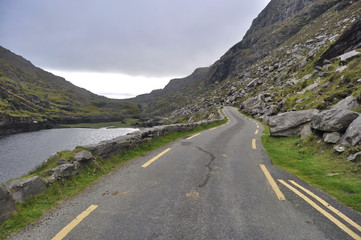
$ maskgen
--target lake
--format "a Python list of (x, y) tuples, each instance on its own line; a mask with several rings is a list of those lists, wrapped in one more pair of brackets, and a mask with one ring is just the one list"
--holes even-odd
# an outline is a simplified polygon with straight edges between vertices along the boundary
[(104, 128), (100, 129), (74, 128), (65, 128), (61, 129), (52, 129), (33, 132), (23, 133), (16, 134), (0, 138), (0, 181), (4, 181), (24, 175), (48, 159), (50, 155), (63, 150), (72, 150), (77, 146), (82, 146), (90, 144), (94, 144), (104, 140), (108, 140), (120, 136), (136, 131), (138, 129), (126, 128), (112, 128), (108, 129)]

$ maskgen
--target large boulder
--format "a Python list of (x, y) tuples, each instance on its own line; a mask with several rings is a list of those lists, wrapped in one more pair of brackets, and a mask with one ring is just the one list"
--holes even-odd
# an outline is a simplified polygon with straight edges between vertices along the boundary
[(356, 97), (352, 96), (347, 97), (344, 99), (340, 101), (333, 106), (332, 105), (332, 109), (336, 109), (351, 110), (359, 105), (358, 104)]
[(340, 142), (342, 145), (349, 146), (354, 146), (361, 143), (361, 115), (360, 115), (350, 124), (345, 133), (342, 137)]
[(6, 220), (10, 218), (11, 217), (11, 213), (17, 210), (15, 204), (15, 202), (11, 194), (9, 189), (5, 183), (0, 183), (0, 225)]
[(312, 128), (318, 130), (326, 132), (344, 132), (348, 127), (354, 119), (356, 119), (359, 115), (358, 113), (346, 110), (338, 109), (329, 109), (331, 110), (327, 110), (317, 113), (319, 114), (314, 115), (311, 122), (312, 126)]
[(39, 177), (35, 176), (30, 178), (24, 179), (16, 180), (6, 183), (9, 188), (15, 201), (18, 202), (22, 203), (23, 202), (27, 199), (32, 196), (37, 195), (45, 191), (47, 187), (45, 181)]
[(270, 131), (272, 136), (300, 136), (301, 132), (304, 128), (307, 123), (310, 122), (313, 116), (318, 113), (318, 110), (312, 109), (308, 110), (307, 110), (288, 112), (282, 113), (275, 116), (270, 117), (268, 122), (270, 127)]

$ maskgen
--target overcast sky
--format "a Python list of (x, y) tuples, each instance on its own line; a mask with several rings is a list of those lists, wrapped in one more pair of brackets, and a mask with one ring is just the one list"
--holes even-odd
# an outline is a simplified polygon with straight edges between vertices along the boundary
[(0, 0), (0, 45), (29, 60), (35, 65), (49, 71), (93, 92), (115, 98), (125, 98), (148, 92), (154, 89), (163, 88), (172, 78), (188, 76), (195, 68), (209, 66), (221, 57), (228, 49), (241, 40), (253, 20), (267, 4), (270, 0), (106, 0)]

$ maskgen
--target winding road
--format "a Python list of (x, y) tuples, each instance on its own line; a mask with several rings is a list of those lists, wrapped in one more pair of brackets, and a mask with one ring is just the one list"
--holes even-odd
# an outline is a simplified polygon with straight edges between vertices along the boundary
[(81, 194), (65, 202), (42, 218), (39, 222), (27, 228), (9, 239), (52, 239), (56, 240), (65, 239), (115, 239), (262, 239), (361, 239), (361, 215), (342, 205), (321, 191), (310, 186), (294, 176), (272, 165), (260, 143), (260, 137), (262, 133), (262, 125), (241, 115), (234, 108), (226, 107), (224, 111), (229, 120), (227, 124), (180, 139), (144, 156), (130, 161), (125, 165), (98, 181)]

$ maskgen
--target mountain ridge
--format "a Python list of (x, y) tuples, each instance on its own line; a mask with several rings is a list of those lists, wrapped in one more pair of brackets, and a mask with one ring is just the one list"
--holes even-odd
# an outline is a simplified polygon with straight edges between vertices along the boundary
[[(293, 109), (292, 104), (303, 105), (295, 102), (302, 100), (292, 98), (286, 87), (281, 87), (289, 80), (294, 79), (300, 91), (317, 80), (316, 72), (325, 70), (315, 68), (314, 64), (327, 49), (348, 29), (360, 18), (360, 1), (310, 0), (299, 1), (293, 0), (272, 0), (253, 22), (243, 39), (228, 50), (222, 57), (209, 67), (200, 80), (193, 82), (188, 82), (172, 94), (166, 93), (167, 86), (162, 90), (157, 90), (157, 96), (150, 93), (147, 97), (152, 100), (145, 105), (145, 112), (159, 114), (162, 107), (160, 103), (173, 97), (182, 104), (174, 105), (172, 109), (165, 109), (161, 115), (169, 117), (169, 122), (176, 121), (190, 121), (195, 119), (191, 115), (203, 112), (202, 116), (212, 116), (213, 107), (217, 105), (228, 104), (239, 106), (253, 95), (259, 95), (262, 91), (273, 90), (270, 94), (273, 98), (271, 104), (266, 103), (267, 107), (273, 104), (278, 106), (269, 111), (273, 114)], [(352, 89), (346, 89), (340, 96), (346, 97), (352, 94), (357, 94), (358, 90), (357, 85), (353, 83), (356, 87)], [(297, 79), (306, 75), (314, 71), (314, 77), (307, 79)], [(335, 89), (328, 89), (325, 94), (330, 99)], [(333, 72), (339, 83), (344, 86), (344, 82), (340, 80), (338, 75)], [(355, 66), (351, 64), (345, 72), (351, 71)], [(158, 111), (154, 111), (154, 107), (147, 110), (147, 106), (157, 106)], [(281, 94), (275, 92), (275, 86), (279, 86)], [(316, 105), (301, 106), (308, 109)], [(332, 71), (336, 71), (337, 66), (333, 65)], [(318, 74), (326, 76), (327, 72)], [(192, 79), (192, 74), (186, 78)], [(318, 104), (321, 110), (323, 104)]]

